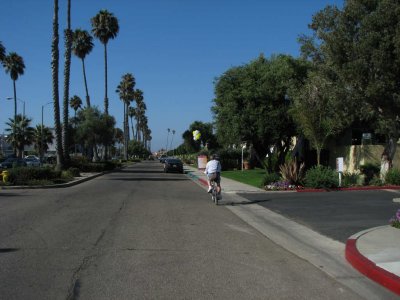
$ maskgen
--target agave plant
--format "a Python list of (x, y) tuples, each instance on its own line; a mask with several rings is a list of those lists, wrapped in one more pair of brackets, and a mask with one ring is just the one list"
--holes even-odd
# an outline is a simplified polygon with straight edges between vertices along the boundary
[(299, 185), (304, 177), (304, 169), (305, 165), (304, 162), (300, 164), (298, 164), (296, 159), (292, 160), (291, 160), (280, 166), (280, 173), (283, 179), (291, 184)]

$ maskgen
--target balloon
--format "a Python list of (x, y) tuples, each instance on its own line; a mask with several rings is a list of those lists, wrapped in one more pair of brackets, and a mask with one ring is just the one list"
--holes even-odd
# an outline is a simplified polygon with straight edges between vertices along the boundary
[(196, 141), (200, 139), (201, 135), (200, 131), (196, 130), (192, 132), (193, 136), (193, 139)]

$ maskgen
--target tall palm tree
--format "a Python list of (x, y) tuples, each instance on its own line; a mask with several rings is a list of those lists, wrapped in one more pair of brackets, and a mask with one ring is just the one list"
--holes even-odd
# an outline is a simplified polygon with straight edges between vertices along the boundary
[(128, 108), (130, 103), (134, 98), (134, 89), (135, 83), (136, 85), (135, 79), (131, 73), (126, 73), (128, 74), (123, 75), (121, 81), (116, 90), (116, 91), (119, 95), (120, 99), (123, 101), (124, 107), (124, 138), (125, 136), (124, 143), (124, 151), (125, 159), (129, 158), (128, 157), (128, 146), (129, 136), (128, 113)]
[(49, 127), (43, 126), (43, 128), (42, 129), (42, 125), (37, 125), (34, 129), (34, 138), (33, 136), (34, 149), (38, 152), (41, 159), (42, 159), (44, 155), (47, 151), (49, 147), (50, 146), (47, 145), (52, 144), (54, 137), (52, 132)]
[(19, 113), (14, 119), (9, 119), (9, 122), (5, 123), (10, 127), (5, 129), (8, 135), (6, 140), (18, 151), (16, 153), (17, 157), (22, 158), (24, 150), (25, 145), (31, 145), (33, 141), (34, 133), (34, 128), (30, 127), (31, 119), (27, 118)]
[[(5, 69), (6, 73), (9, 73), (11, 78), (13, 81), (14, 103), (14, 119), (16, 119), (17, 113), (17, 102), (16, 81), (17, 81), (19, 76), (24, 74), (24, 72), (25, 66), (23, 58), (16, 53), (12, 52), (8, 54), (10, 55), (5, 56), (3, 60), (3, 65)], [(14, 146), (14, 153), (15, 155), (17, 150)]]
[(4, 59), (6, 55), (6, 50), (1, 41), (0, 42), (0, 63), (3, 63)]
[(135, 140), (135, 133), (133, 123), (133, 118), (137, 117), (136, 116), (136, 109), (133, 107), (129, 107), (128, 111), (128, 115), (131, 121), (132, 138), (132, 140)]
[(73, 52), (77, 57), (81, 59), (83, 72), (84, 82), (86, 94), (86, 106), (90, 108), (90, 97), (89, 95), (87, 81), (85, 67), (85, 58), (92, 50), (94, 46), (93, 41), (93, 37), (86, 30), (76, 29), (73, 34), (73, 38), (72, 47)]
[(64, 166), (64, 161), (62, 143), (62, 131), (60, 119), (59, 93), (59, 78), (58, 80), (59, 72), (59, 39), (58, 26), (59, 28), (58, 19), (58, 11), (59, 7), (58, 4), (58, 0), (54, 0), (53, 28), (53, 34), (51, 51), (52, 53), (52, 59), (51, 63), (52, 69), (52, 88), (53, 94), (54, 114), (54, 118), (56, 138), (57, 162), (56, 169), (61, 170)]
[(95, 37), (99, 39), (104, 46), (105, 75), (105, 91), (104, 106), (104, 110), (105, 114), (108, 114), (108, 108), (109, 104), (108, 101), (107, 88), (108, 90), (107, 83), (107, 44), (110, 39), (114, 39), (117, 35), (119, 31), (119, 27), (118, 20), (114, 15), (106, 10), (101, 10), (96, 16), (91, 19), (92, 28), (92, 32)]
[(82, 108), (82, 101), (80, 97), (76, 95), (75, 95), (70, 99), (69, 103), (71, 108), (74, 110), (75, 114), (75, 119), (76, 117), (76, 113), (79, 108)]
[(64, 66), (64, 82), (63, 105), (63, 120), (62, 125), (63, 129), (62, 131), (63, 137), (62, 142), (63, 140), (63, 155), (65, 160), (69, 161), (69, 132), (68, 134), (69, 128), (68, 124), (69, 122), (69, 97), (70, 75), (71, 61), (72, 41), (71, 18), (71, 0), (67, 0), (67, 29), (64, 30), (65, 48), (64, 59), (65, 57)]
[(144, 102), (143, 91), (139, 89), (136, 89), (135, 92), (135, 96), (134, 98), (136, 102), (136, 106), (135, 110), (136, 110), (135, 116), (136, 122), (136, 138), (134, 138), (138, 141), (140, 141), (140, 120), (141, 120), (145, 110), (146, 110), (146, 106)]
[(0, 42), (0, 62), (4, 62), (3, 61), (6, 55), (6, 51), (4, 46), (3, 45), (1, 41)]

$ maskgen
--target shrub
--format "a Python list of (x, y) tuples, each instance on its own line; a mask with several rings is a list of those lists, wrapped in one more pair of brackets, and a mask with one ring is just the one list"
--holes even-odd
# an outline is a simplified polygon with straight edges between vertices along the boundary
[(397, 211), (395, 216), (392, 217), (389, 221), (390, 225), (396, 228), (400, 229), (400, 209), (397, 210), (399, 211)]
[(359, 172), (353, 172), (355, 173), (348, 172), (344, 172), (343, 174), (342, 181), (342, 185), (345, 187), (360, 185), (361, 183), (361, 177)]
[(392, 168), (387, 173), (385, 179), (385, 183), (395, 185), (400, 185), (400, 170)]
[(274, 173), (269, 173), (267, 172), (264, 177), (263, 180), (263, 186), (266, 186), (274, 183), (280, 180), (280, 176), (278, 174)]
[(313, 188), (333, 188), (338, 187), (338, 176), (337, 172), (332, 169), (328, 167), (322, 166), (315, 166), (307, 171), (305, 177), (305, 186)]
[(17, 185), (21, 184), (25, 184), (29, 182), (34, 180), (39, 181), (51, 181), (61, 177), (61, 172), (55, 170), (51, 168), (36, 168), (23, 167), (17, 168), (10, 169), (10, 174), (9, 179), (10, 183)]
[(70, 167), (68, 170), (68, 171), (71, 175), (73, 177), (78, 177), (80, 176), (80, 172), (79, 168), (74, 167)]
[(378, 176), (380, 171), (380, 166), (376, 164), (371, 163), (367, 163), (367, 164), (360, 166), (361, 173), (365, 175), (364, 182), (365, 185), (369, 185), (374, 176)]
[(383, 184), (382, 180), (379, 178), (381, 177), (375, 176), (370, 180), (369, 185), (374, 186), (382, 186)]
[(299, 166), (296, 159), (293, 160), (291, 160), (280, 166), (280, 173), (283, 179), (290, 183), (291, 184), (299, 185), (302, 181), (304, 176), (304, 163), (301, 163)]

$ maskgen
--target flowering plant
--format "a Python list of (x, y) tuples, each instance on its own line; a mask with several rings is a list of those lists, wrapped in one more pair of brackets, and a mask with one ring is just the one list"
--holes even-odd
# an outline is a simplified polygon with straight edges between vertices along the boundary
[(265, 186), (265, 189), (268, 190), (292, 190), (299, 189), (303, 188), (303, 187), (292, 184), (291, 184), (287, 181), (277, 181), (279, 182), (274, 182)]
[(399, 228), (400, 230), (400, 209), (398, 209), (398, 212), (397, 210), (396, 215), (392, 217), (389, 221), (390, 225), (396, 228)]

